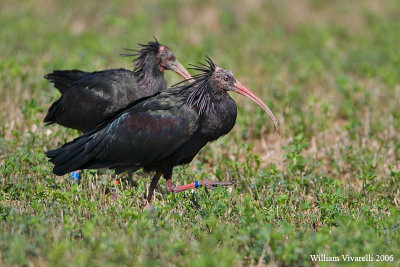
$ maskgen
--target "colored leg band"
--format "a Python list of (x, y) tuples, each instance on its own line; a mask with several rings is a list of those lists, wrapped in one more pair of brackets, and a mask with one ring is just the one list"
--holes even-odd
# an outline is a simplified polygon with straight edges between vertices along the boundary
[(77, 182), (79, 182), (79, 176), (80, 176), (78, 171), (75, 171), (71, 173), (71, 177), (72, 181)]
[(195, 181), (195, 188), (198, 188), (199, 186), (199, 182), (197, 181)]

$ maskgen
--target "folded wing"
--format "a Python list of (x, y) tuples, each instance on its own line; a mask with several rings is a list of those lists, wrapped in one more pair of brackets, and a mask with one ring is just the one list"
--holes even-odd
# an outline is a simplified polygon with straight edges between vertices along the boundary
[(87, 133), (58, 149), (47, 152), (47, 155), (55, 165), (53, 172), (58, 175), (62, 175), (71, 171), (78, 169), (105, 168), (121, 168), (132, 166), (142, 166), (148, 163), (164, 159), (170, 155), (186, 142), (187, 142), (197, 129), (197, 115), (191, 108), (179, 107), (174, 103), (166, 103), (164, 99), (159, 96), (140, 103), (121, 114), (113, 121), (99, 129)]

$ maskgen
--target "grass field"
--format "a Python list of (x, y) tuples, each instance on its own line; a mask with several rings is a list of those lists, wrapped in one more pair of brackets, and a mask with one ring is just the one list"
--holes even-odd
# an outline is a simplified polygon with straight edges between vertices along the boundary
[[(398, 0), (332, 1), (301, 0), (293, 1), (183, 1), (93, 1), (63, 1), (49, 0), (23, 1), (1, 0), (0, 5), (0, 169), (0, 266), (156, 266), (306, 266), (310, 265), (331, 266), (335, 263), (311, 261), (310, 255), (340, 256), (345, 255), (358, 256), (393, 255), (392, 261), (367, 263), (385, 266), (400, 265), (400, 10)], [(51, 103), (59, 97), (59, 93), (42, 76), (54, 69), (81, 69), (89, 71), (132, 66), (131, 60), (119, 56), (123, 48), (135, 48), (137, 43), (151, 41), (152, 35), (171, 48), (184, 66), (201, 61), (206, 54), (222, 67), (232, 70), (238, 80), (245, 84), (266, 102), (278, 118), (283, 132), (281, 137), (274, 133), (273, 125), (266, 114), (249, 100), (233, 95), (238, 104), (238, 120), (231, 133), (204, 148), (190, 165), (175, 168), (173, 180), (178, 185), (205, 178), (236, 181), (237, 185), (228, 190), (219, 189), (208, 194), (203, 189), (179, 194), (167, 194), (164, 179), (158, 186), (152, 208), (144, 211), (145, 196), (152, 174), (138, 172), (131, 177), (121, 174), (118, 188), (111, 184), (111, 170), (85, 171), (81, 184), (72, 183), (68, 175), (60, 178), (52, 174), (52, 164), (48, 163), (44, 153), (78, 136), (78, 132), (58, 126), (45, 127), (42, 121)], [(180, 80), (177, 74), (166, 73), (169, 86)]]

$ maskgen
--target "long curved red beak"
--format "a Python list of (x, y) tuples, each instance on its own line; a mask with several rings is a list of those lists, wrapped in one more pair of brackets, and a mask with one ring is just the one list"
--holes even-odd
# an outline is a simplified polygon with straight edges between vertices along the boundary
[(280, 135), (280, 128), (278, 123), (274, 115), (271, 110), (267, 107), (261, 99), (260, 99), (246, 87), (242, 84), (240, 82), (236, 81), (234, 84), (234, 85), (235, 90), (233, 91), (244, 96), (248, 98), (254, 102), (258, 105), (264, 110), (266, 111), (269, 116), (272, 120), (274, 124), (276, 130), (279, 135)]
[(193, 83), (194, 81), (194, 80), (188, 71), (181, 65), (179, 61), (177, 61), (175, 65), (174, 71), (190, 83)]

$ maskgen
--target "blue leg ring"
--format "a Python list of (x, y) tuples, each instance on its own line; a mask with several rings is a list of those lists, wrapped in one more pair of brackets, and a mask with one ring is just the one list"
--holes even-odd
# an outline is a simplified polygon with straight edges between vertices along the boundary
[(77, 182), (79, 182), (79, 172), (75, 171), (71, 173), (71, 177), (72, 181)]

